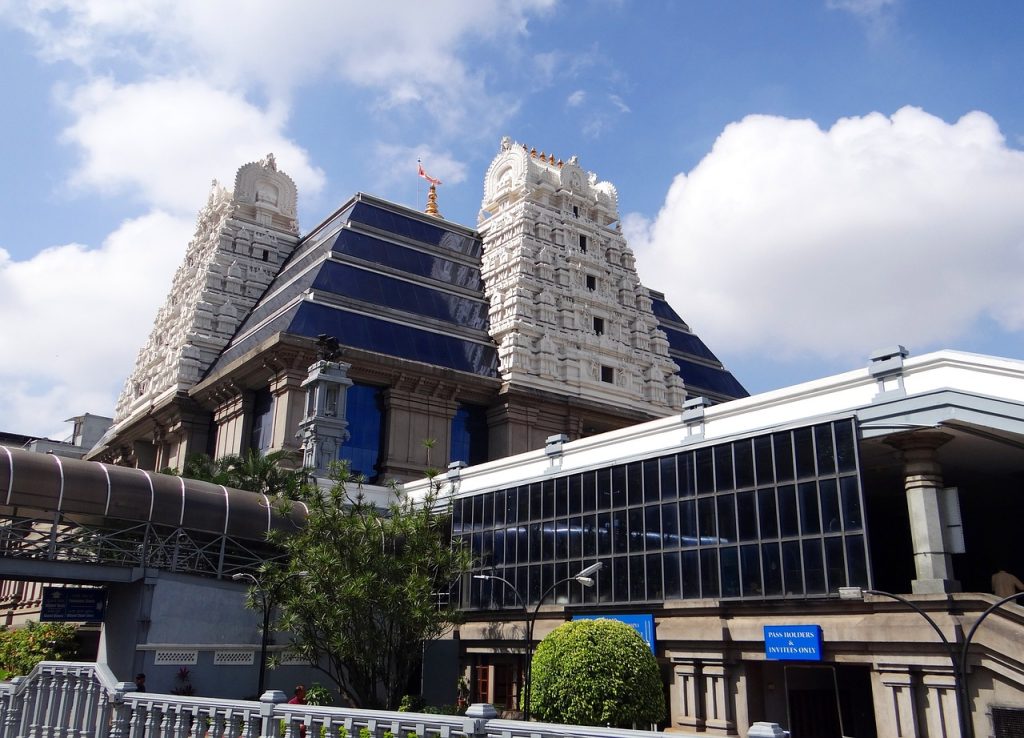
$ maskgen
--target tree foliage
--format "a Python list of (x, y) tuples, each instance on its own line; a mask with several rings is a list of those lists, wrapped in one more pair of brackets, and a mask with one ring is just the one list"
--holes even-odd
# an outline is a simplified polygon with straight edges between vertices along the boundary
[(27, 675), (38, 662), (53, 660), (65, 660), (76, 651), (75, 628), (71, 623), (40, 623), (29, 621), (25, 627), (13, 629), (0, 628), (0, 679), (7, 679), (14, 676)]
[[(396, 709), (420, 658), (424, 642), (440, 637), (460, 615), (448, 602), (439, 602), (438, 593), (448, 593), (455, 582), (469, 569), (469, 553), (452, 543), (449, 511), (438, 504), (436, 489), (417, 503), (396, 496), (384, 512), (366, 499), (345, 465), (336, 464), (332, 471), (333, 487), (326, 493), (312, 485), (304, 488), (299, 497), (309, 508), (305, 528), (273, 537), (286, 550), (287, 565), (268, 569), (263, 573), (281, 583), (279, 628), (292, 634), (294, 651), (323, 670), (349, 702), (358, 707)], [(285, 582), (285, 578), (306, 571), (304, 576)]]
[(204, 454), (193, 454), (187, 458), (180, 476), (197, 479), (234, 488), (297, 500), (301, 488), (310, 480), (307, 470), (291, 468), (296, 459), (296, 453), (286, 450), (273, 451), (265, 455), (251, 448), (243, 455), (229, 455), (216, 459)]
[(608, 619), (572, 621), (557, 628), (538, 645), (531, 666), (531, 682), (529, 698), (533, 715), (544, 721), (578, 725), (624, 727), (661, 722), (665, 714), (664, 695), (656, 658), (636, 630), (625, 623)]

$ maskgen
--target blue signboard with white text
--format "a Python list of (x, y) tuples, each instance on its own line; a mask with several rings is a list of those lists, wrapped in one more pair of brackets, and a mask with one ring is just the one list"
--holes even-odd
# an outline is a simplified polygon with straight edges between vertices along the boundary
[(601, 615), (574, 615), (572, 620), (590, 620), (602, 618), (619, 621), (631, 626), (636, 629), (650, 648), (652, 653), (656, 653), (655, 648), (655, 628), (653, 615), (649, 614), (641, 615), (615, 615), (603, 614)]
[(43, 588), (41, 607), (39, 618), (40, 622), (92, 622), (103, 621), (106, 602), (106, 591), (102, 588), (55, 587), (47, 586)]
[(822, 633), (820, 625), (778, 625), (776, 626), (764, 626), (765, 658), (772, 660), (787, 660), (820, 661), (822, 657)]

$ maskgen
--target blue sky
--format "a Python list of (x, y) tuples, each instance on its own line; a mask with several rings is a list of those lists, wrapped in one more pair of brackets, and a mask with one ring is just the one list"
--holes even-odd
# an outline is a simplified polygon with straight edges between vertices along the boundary
[(644, 284), (667, 293), (672, 304), (751, 391), (758, 392), (861, 366), (872, 349), (903, 342), (914, 354), (947, 347), (1024, 359), (1024, 107), (1019, 73), (1024, 66), (1024, 5), (1009, 0), (969, 4), (939, 0), (807, 0), (800, 2), (660, 2), (656, 0), (497, 0), (363, 3), (58, 0), (23, 2), (0, 0), (0, 62), (4, 71), (5, 114), (0, 117), (0, 326), (0, 430), (60, 436), (65, 418), (85, 411), (108, 415), (165, 294), (213, 178), (230, 185), (237, 167), (271, 152), (299, 186), (300, 228), (310, 230), (357, 189), (422, 208), (423, 182), (414, 175), (417, 156), (443, 184), (438, 197), (445, 217), (475, 225), (485, 170), (504, 136), (579, 163), (616, 186), (625, 226)]

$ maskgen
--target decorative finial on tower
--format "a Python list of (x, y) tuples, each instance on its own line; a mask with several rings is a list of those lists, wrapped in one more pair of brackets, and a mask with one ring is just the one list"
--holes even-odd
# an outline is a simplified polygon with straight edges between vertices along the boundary
[(437, 206), (437, 200), (436, 185), (432, 183), (429, 188), (428, 192), (427, 205), (424, 212), (429, 215), (443, 219), (443, 217), (439, 212)]
[(532, 158), (536, 158), (537, 152), (537, 151), (535, 147), (531, 149), (530, 154)]
[(276, 159), (273, 153), (268, 153), (268, 155), (259, 163), (272, 171), (277, 171)]

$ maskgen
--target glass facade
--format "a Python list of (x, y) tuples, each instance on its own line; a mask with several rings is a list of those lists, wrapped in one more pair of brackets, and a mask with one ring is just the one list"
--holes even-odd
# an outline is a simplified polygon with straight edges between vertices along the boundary
[(249, 448), (264, 453), (269, 449), (272, 441), (273, 401), (272, 393), (268, 387), (254, 391), (253, 400), (253, 417)]
[[(740, 599), (821, 597), (843, 585), (869, 586), (869, 569), (854, 419), (844, 419), (611, 466), (461, 498), (454, 502), (453, 531), (473, 551), (476, 573), (494, 574), (508, 580), (531, 605), (552, 585), (596, 561), (604, 562), (593, 589), (565, 583), (548, 602), (628, 604), (699, 598)], [(500, 581), (469, 579), (460, 596), (464, 609), (517, 608), (516, 594)]]
[(339, 450), (339, 459), (349, 461), (351, 473), (362, 475), (368, 483), (378, 482), (380, 476), (379, 465), (384, 439), (384, 388), (358, 383), (353, 383), (348, 389), (346, 395), (346, 418), (350, 437)]
[(460, 405), (457, 410), (451, 422), (451, 429), (450, 462), (463, 461), (470, 465), (482, 463), (488, 460), (488, 446), (489, 430), (487, 422), (487, 407), (472, 405)]

